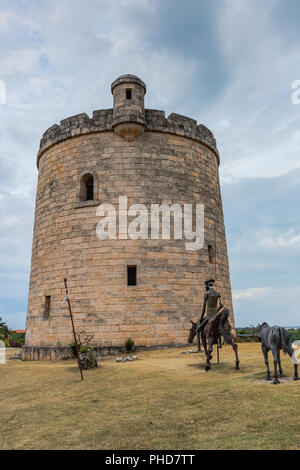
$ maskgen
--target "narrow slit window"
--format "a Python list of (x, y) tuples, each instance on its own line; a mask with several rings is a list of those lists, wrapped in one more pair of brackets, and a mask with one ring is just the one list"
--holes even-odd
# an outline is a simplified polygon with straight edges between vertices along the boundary
[(130, 100), (131, 98), (132, 100), (132, 89), (126, 89), (126, 99)]
[(86, 174), (81, 177), (80, 186), (80, 202), (94, 200), (94, 179), (93, 175), (89, 174)]
[(212, 264), (214, 263), (214, 250), (212, 246), (213, 245), (208, 245), (208, 253), (209, 263)]
[(136, 266), (127, 266), (127, 285), (130, 286), (136, 286), (137, 284), (136, 273), (137, 271)]
[(44, 314), (47, 318), (50, 314), (51, 297), (52, 296), (45, 296), (45, 301)]

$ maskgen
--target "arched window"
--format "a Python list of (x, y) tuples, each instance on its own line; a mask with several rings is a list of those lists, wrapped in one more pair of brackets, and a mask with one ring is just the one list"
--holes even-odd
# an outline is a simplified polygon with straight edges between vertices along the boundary
[(86, 174), (81, 177), (80, 184), (80, 202), (94, 200), (94, 176), (91, 174)]

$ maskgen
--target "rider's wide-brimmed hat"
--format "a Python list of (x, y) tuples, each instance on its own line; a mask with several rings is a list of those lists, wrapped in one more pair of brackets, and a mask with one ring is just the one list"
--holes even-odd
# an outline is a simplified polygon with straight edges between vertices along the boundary
[(215, 279), (211, 278), (209, 279), (207, 279), (204, 284), (207, 285), (208, 282), (215, 282)]

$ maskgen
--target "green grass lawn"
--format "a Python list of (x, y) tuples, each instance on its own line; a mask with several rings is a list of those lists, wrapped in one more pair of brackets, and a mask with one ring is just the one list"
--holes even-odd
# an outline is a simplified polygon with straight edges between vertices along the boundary
[[(84, 372), (85, 381), (81, 382), (75, 361), (39, 362), (24, 362), (10, 359), (6, 365), (0, 365), (1, 378), (0, 383), (0, 435), (1, 449), (300, 449), (300, 381), (275, 385), (259, 382), (265, 375), (265, 367), (259, 343), (241, 343), (239, 347), (241, 371), (234, 371), (234, 353), (228, 345), (220, 353), (221, 364), (217, 365), (215, 354), (210, 372), (204, 372), (204, 354), (181, 354), (178, 348), (137, 353), (139, 361), (117, 363), (114, 356), (99, 361), (99, 369)], [(287, 376), (293, 377), (293, 366), (290, 358), (283, 356), (283, 367)]]

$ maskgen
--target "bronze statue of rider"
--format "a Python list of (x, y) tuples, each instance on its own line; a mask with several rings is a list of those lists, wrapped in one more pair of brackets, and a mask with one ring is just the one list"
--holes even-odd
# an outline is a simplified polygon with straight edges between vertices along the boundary
[(201, 317), (198, 321), (197, 328), (197, 339), (198, 349), (200, 352), (200, 333), (204, 328), (210, 319), (218, 313), (223, 307), (221, 300), (221, 295), (214, 288), (215, 280), (211, 278), (205, 281), (205, 285), (206, 291), (204, 295), (202, 311)]

